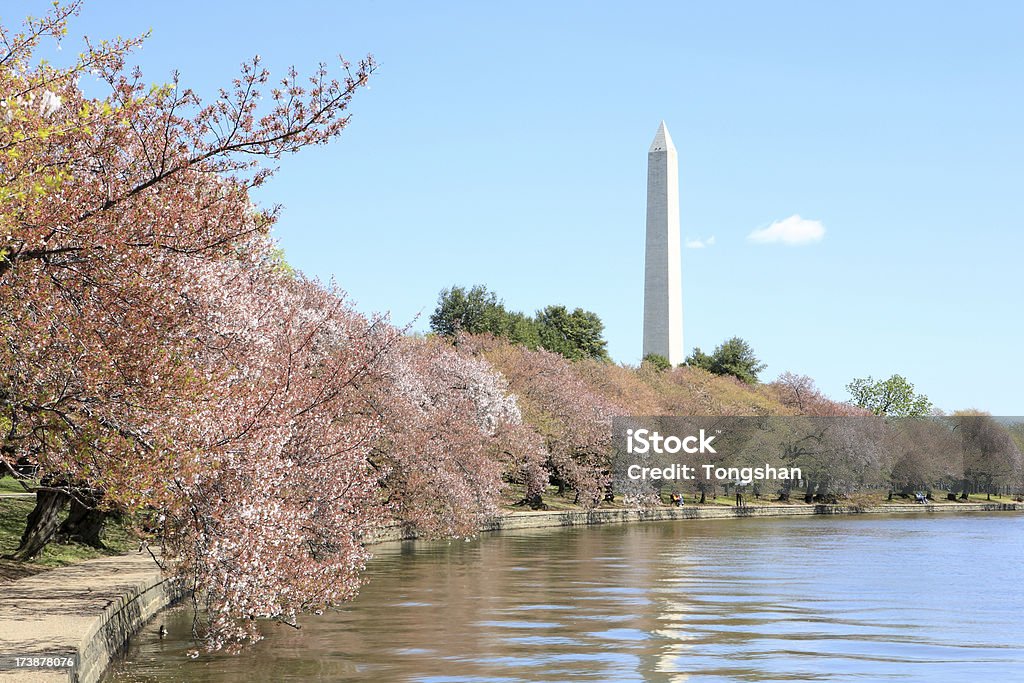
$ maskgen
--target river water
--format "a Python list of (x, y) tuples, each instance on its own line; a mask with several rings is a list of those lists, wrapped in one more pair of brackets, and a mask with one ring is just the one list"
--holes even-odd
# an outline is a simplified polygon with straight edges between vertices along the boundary
[[(368, 572), (371, 580), (352, 603), (336, 613), (304, 618), (302, 630), (268, 624), (266, 639), (236, 656), (218, 654), (186, 659), (191, 614), (181, 609), (166, 613), (137, 637), (129, 653), (108, 675), (107, 682), (410, 681), (434, 683), (546, 681), (847, 681), (993, 679), (1024, 681), (1024, 516), (1012, 513), (982, 514), (696, 520), (501, 533), (468, 541), (379, 546)], [(155, 635), (161, 621), (170, 630), (164, 641)]]

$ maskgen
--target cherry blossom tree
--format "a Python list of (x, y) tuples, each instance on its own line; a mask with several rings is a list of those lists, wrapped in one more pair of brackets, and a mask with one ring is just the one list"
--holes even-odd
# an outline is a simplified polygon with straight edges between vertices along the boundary
[(530, 441), (515, 398), (509, 394), (507, 381), (484, 360), (459, 352), (442, 338), (422, 339), (408, 338), (389, 359), (388, 381), (379, 405), (388, 430), (373, 459), (385, 473), (385, 485), (397, 519), (423, 534), (435, 536), (467, 536), (475, 534), (483, 521), (497, 514), (505, 476), (522, 480), (535, 489), (540, 487), (539, 443)]
[(162, 515), (158, 536), (165, 546), (169, 571), (187, 581), (202, 612), (213, 616), (204, 633), (213, 647), (258, 639), (257, 620), (270, 618), (293, 623), (300, 612), (326, 609), (354, 596), (367, 557), (362, 540), (385, 521), (387, 512), (380, 495), (380, 475), (369, 462), (373, 446), (384, 427), (372, 407), (373, 388), (384, 379), (385, 361), (399, 334), (383, 320), (368, 320), (353, 311), (336, 290), (268, 268), (264, 261), (226, 268), (221, 264), (198, 270), (190, 317), (206, 349), (198, 367), (210, 380), (204, 392), (190, 401), (188, 418), (175, 422), (175, 443), (182, 454), (169, 466), (170, 475), (160, 487), (142, 491), (145, 501)]
[[(253, 239), (267, 234), (278, 210), (260, 210), (249, 201), (248, 190), (265, 182), (273, 170), (262, 162), (337, 137), (350, 119), (345, 112), (355, 91), (366, 83), (375, 66), (369, 57), (353, 70), (345, 63), (342, 81), (331, 79), (323, 65), (304, 83), (293, 70), (273, 88), (258, 58), (243, 66), (241, 75), (209, 105), (173, 78), (169, 86), (148, 87), (137, 70), (128, 72), (124, 59), (141, 39), (91, 43), (69, 68), (57, 68), (33, 58), (41, 39), (62, 37), (81, 4), (57, 5), (45, 18), (27, 20), (20, 32), (0, 27), (0, 109), (0, 288), (0, 327), (4, 373), (0, 379), (0, 463), (16, 477), (33, 467), (43, 476), (37, 507), (19, 553), (23, 558), (36, 552), (54, 531), (57, 515), (69, 497), (86, 506), (115, 494), (104, 478), (150, 472), (155, 479), (172, 439), (164, 432), (183, 395), (202, 391), (203, 378), (189, 362), (197, 352), (183, 328), (178, 292), (188, 289), (194, 267), (231, 259)], [(79, 86), (80, 79), (96, 77), (107, 84), (110, 94), (101, 99), (87, 97)]]
[(963, 459), (963, 491), (965, 498), (968, 491), (986, 493), (988, 497), (1002, 489), (1019, 490), (1024, 472), (1024, 458), (1006, 425), (986, 413), (974, 410), (956, 411), (948, 420), (960, 444), (959, 450)]
[[(213, 616), (206, 633), (214, 647), (254, 637), (252, 617), (292, 620), (299, 611), (332, 605), (352, 595), (365, 554), (360, 539), (384, 518), (379, 478), (367, 459), (382, 427), (365, 397), (398, 333), (381, 321), (368, 321), (352, 311), (337, 292), (277, 269), (267, 235), (278, 211), (254, 207), (248, 194), (274, 171), (265, 162), (336, 137), (346, 127), (348, 103), (375, 68), (369, 58), (334, 81), (322, 65), (305, 83), (293, 70), (273, 88), (257, 57), (211, 105), (177, 83), (150, 88), (124, 61), (139, 39), (88, 45), (74, 65), (61, 69), (33, 59), (41, 39), (61, 37), (80, 4), (72, 2), (16, 31), (0, 29), (0, 289), (0, 362), (0, 464), (38, 494), (17, 558), (31, 557), (57, 532), (61, 510), (73, 503), (64, 527), (72, 534), (96, 532), (96, 515), (111, 508), (149, 518), (148, 525), (164, 545), (167, 570), (193, 588)], [(78, 81), (93, 76), (108, 84), (110, 94), (101, 99), (86, 97)], [(38, 483), (25, 479), (28, 470), (38, 473)]]
[[(555, 482), (563, 489), (567, 488), (576, 491), (575, 502), (593, 508), (600, 503), (610, 485), (611, 419), (617, 410), (614, 405), (596, 393), (574, 372), (570, 361), (559, 355), (542, 350), (533, 351), (496, 339), (476, 338), (476, 349), (507, 378), (511, 389), (519, 397), (525, 420), (535, 427), (544, 438), (547, 454), (546, 466)], [(470, 347), (470, 343), (462, 342), (461, 347)]]
[(894, 492), (906, 496), (917, 491), (929, 491), (940, 482), (958, 481), (963, 475), (963, 455), (960, 449), (956, 432), (946, 420), (927, 418), (906, 418), (889, 421), (891, 436), (885, 443), (892, 463), (889, 468), (890, 498)]
[(829, 399), (817, 386), (813, 379), (805, 375), (799, 375), (789, 372), (784, 372), (768, 388), (776, 395), (781, 403), (799, 415), (822, 417), (865, 416), (872, 414), (868, 410)]

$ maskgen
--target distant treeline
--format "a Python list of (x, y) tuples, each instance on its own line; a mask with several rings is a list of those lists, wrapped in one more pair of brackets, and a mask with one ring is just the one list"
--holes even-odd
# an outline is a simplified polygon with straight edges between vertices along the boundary
[(458, 286), (443, 290), (439, 296), (437, 306), (430, 319), (431, 329), (436, 333), (453, 339), (458, 333), (473, 334), (487, 333), (533, 350), (542, 348), (573, 360), (588, 358), (609, 360), (603, 335), (604, 324), (596, 313), (579, 308), (570, 311), (565, 305), (550, 305), (529, 316), (521, 312), (507, 310), (503, 302), (483, 285), (476, 285), (468, 289)]

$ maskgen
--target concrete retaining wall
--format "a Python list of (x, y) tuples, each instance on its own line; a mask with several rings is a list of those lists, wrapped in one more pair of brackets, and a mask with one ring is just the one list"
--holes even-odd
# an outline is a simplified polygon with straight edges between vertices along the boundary
[(154, 570), (150, 576), (118, 597), (95, 621), (92, 629), (80, 641), (78, 666), (73, 679), (77, 683), (93, 683), (101, 678), (112, 658), (124, 652), (131, 638), (156, 614), (181, 599), (184, 593), (178, 585), (163, 577)]
[[(622, 509), (601, 509), (589, 511), (518, 512), (501, 516), (485, 525), (480, 531), (486, 532), (519, 529), (690, 519), (726, 519), (744, 517), (806, 516), (832, 514), (951, 513), (1024, 510), (1024, 504), (978, 503), (938, 503), (934, 504), (895, 504), (875, 506), (811, 505), (806, 504), (751, 506), (739, 508), (728, 506), (688, 506), (680, 508), (661, 508), (632, 510)], [(412, 540), (418, 537), (413, 530), (396, 526), (383, 531), (372, 539), (372, 543)]]
[[(0, 592), (0, 681), (95, 683), (99, 680), (112, 657), (124, 650), (129, 640), (154, 615), (180, 598), (182, 593), (175, 584), (164, 579), (152, 557), (147, 552), (123, 556), (107, 557), (49, 571), (5, 585)], [(18, 666), (17, 658), (55, 658), (71, 658), (72, 666)]]

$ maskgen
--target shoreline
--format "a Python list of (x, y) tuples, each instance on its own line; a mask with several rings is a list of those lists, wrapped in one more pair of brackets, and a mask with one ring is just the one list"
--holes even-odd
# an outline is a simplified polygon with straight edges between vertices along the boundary
[[(0, 659), (0, 681), (96, 683), (103, 675), (112, 660), (126, 650), (130, 640), (151, 626), (154, 616), (180, 600), (185, 592), (163, 577), (149, 554), (134, 553), (98, 559), (52, 570), (7, 584), (0, 600), (0, 646), (6, 659)], [(518, 511), (501, 515), (480, 528), (481, 534), (513, 530), (681, 520), (830, 515), (999, 512), (1024, 512), (1023, 503), (965, 503), (897, 504), (867, 506), (814, 504), (771, 505), (738, 507), (713, 505), (638, 509), (599, 509), (588, 511)], [(15, 668), (15, 656), (74, 656), (73, 667), (42, 669)], [(394, 526), (367, 540), (367, 545), (417, 540), (415, 532)]]
[[(935, 513), (1024, 511), (1024, 503), (979, 502), (975, 503), (951, 503), (901, 503), (865, 506), (821, 504), (753, 505), (740, 507), (715, 505), (689, 505), (682, 507), (596, 509), (588, 511), (518, 511), (500, 515), (480, 528), (480, 534), (519, 529), (524, 529), (700, 519), (734, 519), (738, 518), (833, 515)], [(367, 541), (366, 545), (417, 540), (420, 536), (412, 530), (397, 526), (386, 529)]]

